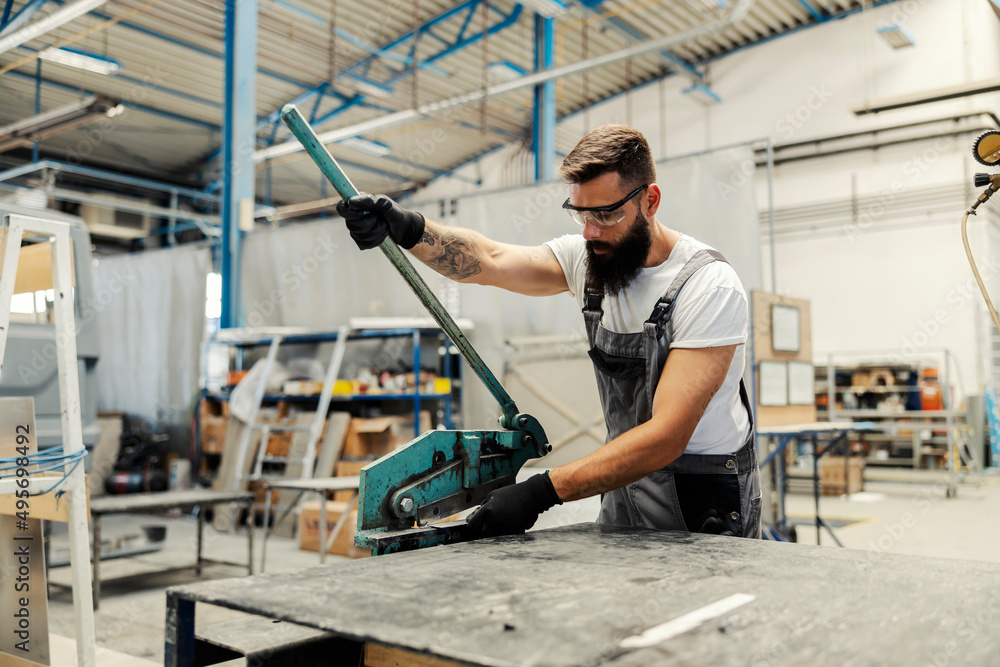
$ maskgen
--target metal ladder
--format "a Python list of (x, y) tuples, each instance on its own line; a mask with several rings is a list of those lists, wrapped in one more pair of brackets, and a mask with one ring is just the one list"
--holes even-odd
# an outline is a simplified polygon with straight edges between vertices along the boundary
[[(287, 465), (291, 462), (301, 463), (301, 479), (311, 479), (313, 472), (317, 445), (321, 437), (332, 397), (332, 391), (341, 367), (350, 330), (349, 326), (343, 326), (338, 329), (336, 341), (327, 370), (320, 399), (311, 426), (265, 423), (258, 420), (265, 392), (267, 378), (284, 336), (275, 334), (270, 343), (260, 382), (255, 391), (253, 405), (247, 426), (243, 430), (237, 453), (237, 462), (232, 489), (241, 490), (246, 482), (270, 478), (263, 473), (263, 463), (283, 462)], [(267, 456), (266, 451), (270, 435), (275, 432), (308, 432), (310, 437), (303, 457), (282, 456)], [(261, 431), (260, 442), (257, 449), (253, 471), (250, 475), (244, 476), (243, 472), (254, 431)]]
[[(70, 226), (67, 222), (12, 214), (0, 217), (0, 372), (3, 368), (10, 320), (10, 310), (17, 272), (22, 239), (37, 236), (46, 237), (51, 244), (51, 267), (55, 306), (55, 339), (59, 392), (62, 408), (62, 433), (64, 454), (73, 454), (84, 450), (76, 341), (76, 330)], [(78, 466), (67, 472), (62, 489), (67, 495), (67, 517), (70, 545), (74, 623), (78, 667), (95, 667), (95, 636), (93, 594), (91, 578), (86, 480), (83, 467)], [(15, 479), (0, 480), (0, 494), (13, 494)], [(77, 262), (90, 262), (89, 256), (76, 258)], [(5, 653), (0, 658), (5, 665), (13, 658), (4, 659)]]

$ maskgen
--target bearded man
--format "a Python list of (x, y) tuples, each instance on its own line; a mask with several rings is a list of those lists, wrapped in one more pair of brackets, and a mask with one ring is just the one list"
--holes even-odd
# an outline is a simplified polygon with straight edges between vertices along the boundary
[(492, 492), (467, 521), (479, 537), (519, 533), (531, 528), (540, 513), (560, 503), (603, 494), (598, 523), (760, 538), (760, 486), (750, 403), (742, 380), (748, 331), (748, 300), (737, 274), (718, 251), (661, 223), (656, 216), (663, 202), (649, 145), (640, 132), (622, 125), (605, 125), (587, 134), (563, 160), (561, 172), (570, 193), (563, 207), (583, 230), (534, 247), (506, 244), (467, 229), (442, 225), (403, 208), (384, 195), (359, 195), (337, 206), (361, 249), (377, 247), (387, 235), (430, 267), (455, 281), (495, 286), (533, 297), (569, 292), (582, 308), (608, 432), (607, 443), (589, 456)]

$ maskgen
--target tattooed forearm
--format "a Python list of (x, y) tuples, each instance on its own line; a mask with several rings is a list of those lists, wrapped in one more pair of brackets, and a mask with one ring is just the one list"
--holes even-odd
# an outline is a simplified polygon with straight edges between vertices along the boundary
[(429, 266), (443, 275), (456, 280), (463, 280), (479, 274), (482, 270), (475, 245), (471, 240), (463, 238), (458, 234), (448, 231), (440, 231), (427, 228), (418, 245), (419, 250), (418, 257)]

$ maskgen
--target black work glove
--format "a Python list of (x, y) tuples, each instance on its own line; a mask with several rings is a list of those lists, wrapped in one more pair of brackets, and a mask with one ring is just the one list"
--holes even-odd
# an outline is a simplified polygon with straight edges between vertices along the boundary
[(419, 242), (424, 232), (425, 220), (422, 214), (404, 209), (386, 195), (361, 193), (347, 200), (338, 202), (337, 211), (346, 221), (352, 237), (361, 250), (365, 250), (379, 246), (388, 234), (401, 248), (410, 249)]
[(492, 491), (480, 507), (467, 518), (467, 523), (473, 535), (478, 538), (524, 533), (528, 529), (532, 527), (540, 514), (558, 504), (562, 504), (547, 473), (532, 476), (526, 481)]

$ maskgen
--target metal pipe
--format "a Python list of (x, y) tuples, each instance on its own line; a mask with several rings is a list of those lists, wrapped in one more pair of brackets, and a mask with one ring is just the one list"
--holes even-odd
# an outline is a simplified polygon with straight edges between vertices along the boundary
[[(512, 81), (477, 90), (447, 99), (422, 105), (416, 109), (403, 110), (378, 118), (322, 133), (317, 135), (321, 144), (331, 143), (357, 135), (375, 131), (417, 120), (425, 116), (451, 108), (477, 102), (484, 98), (501, 96), (568, 76), (603, 67), (654, 51), (684, 43), (710, 33), (725, 30), (741, 20), (755, 0), (740, 0), (727, 17), (696, 28), (583, 61), (531, 74)], [(302, 151), (304, 147), (297, 141), (292, 140), (257, 151), (253, 155), (254, 162)]]
[(776, 257), (774, 219), (773, 176), (773, 146), (772, 141), (768, 139), (766, 147), (767, 182), (768, 200), (768, 207), (770, 250), (771, 278), (771, 292), (776, 294)]
[(26, 175), (42, 169), (47, 169), (64, 172), (86, 177), (160, 192), (171, 193), (176, 192), (180, 195), (209, 202), (216, 202), (221, 198), (217, 195), (207, 194), (197, 189), (160, 182), (138, 177), (110, 172), (94, 168), (77, 165), (50, 159), (44, 159), (36, 163), (28, 163), (0, 172), (0, 182), (6, 181)]
[[(50, 196), (58, 200), (82, 203), (115, 210), (119, 210), (167, 218), (173, 215), (178, 220), (182, 220), (205, 224), (216, 225), (220, 224), (221, 220), (219, 216), (205, 215), (162, 207), (133, 203), (123, 200), (110, 201), (100, 197), (65, 189), (57, 188), (51, 191)], [(13, 190), (32, 190), (33, 188), (22, 186), (2, 185), (0, 189)]]

